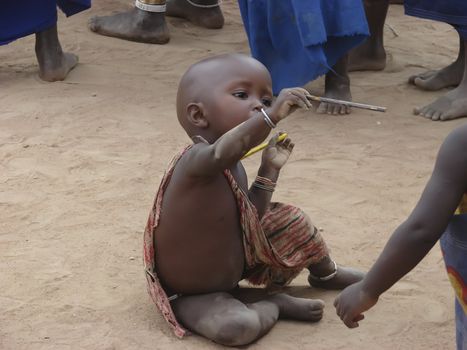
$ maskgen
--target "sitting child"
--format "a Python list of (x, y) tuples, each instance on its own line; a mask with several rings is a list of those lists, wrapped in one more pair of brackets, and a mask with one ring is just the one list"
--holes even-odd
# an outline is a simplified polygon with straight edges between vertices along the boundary
[(282, 90), (274, 103), (270, 74), (260, 62), (250, 57), (236, 54), (218, 56), (204, 60), (191, 66), (181, 79), (177, 97), (177, 113), (180, 124), (194, 143), (174, 158), (161, 183), (146, 227), (144, 241), (144, 259), (149, 292), (165, 318), (172, 326), (177, 336), (182, 337), (187, 329), (223, 345), (236, 346), (250, 343), (267, 333), (280, 318), (315, 322), (321, 320), (324, 306), (322, 301), (294, 297), (281, 293), (268, 295), (258, 302), (246, 303), (238, 284), (243, 278), (256, 285), (285, 286), (305, 268), (310, 271), (309, 282), (312, 286), (329, 289), (341, 289), (362, 279), (363, 273), (354, 269), (338, 266), (330, 257), (323, 238), (304, 212), (290, 205), (270, 202), (280, 171), (287, 161), (294, 146), (290, 138), (278, 143), (276, 134), (263, 152), (257, 178), (249, 189), (245, 170), (240, 160), (250, 149), (263, 141), (277, 124), (298, 108), (309, 108), (308, 92), (300, 87)]

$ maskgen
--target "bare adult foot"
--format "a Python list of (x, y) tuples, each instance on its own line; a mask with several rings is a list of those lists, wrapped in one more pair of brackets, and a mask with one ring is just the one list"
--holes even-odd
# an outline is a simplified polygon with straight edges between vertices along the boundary
[(348, 70), (349, 72), (367, 70), (374, 71), (383, 70), (386, 65), (386, 53), (384, 47), (384, 26), (389, 4), (389, 0), (364, 0), (366, 17), (368, 22), (370, 33), (370, 37), (362, 44), (351, 51), (349, 55)]
[(317, 278), (314, 274), (309, 274), (308, 281), (311, 286), (331, 290), (340, 290), (345, 288), (350, 285), (358, 282), (364, 278), (365, 273), (359, 270), (349, 267), (337, 266), (337, 272), (335, 276), (328, 280), (324, 281)]
[(462, 117), (467, 117), (467, 83), (464, 87), (460, 85), (455, 89), (442, 96), (430, 104), (423, 107), (414, 109), (414, 114), (423, 116), (434, 121), (442, 121), (454, 119)]
[(297, 320), (301, 321), (316, 322), (322, 319), (324, 306), (323, 300), (315, 299), (298, 298), (285, 294), (281, 293), (271, 296), (268, 300), (277, 305), (279, 309), (279, 318)]
[(378, 71), (383, 70), (386, 66), (386, 52), (382, 44), (374, 44), (368, 38), (364, 43), (350, 51), (349, 58), (348, 71)]
[[(334, 66), (332, 70), (327, 73), (325, 79), (325, 97), (330, 98), (348, 101), (352, 100), (350, 89), (350, 80), (347, 73), (347, 57), (344, 57)], [(350, 107), (342, 105), (323, 102), (321, 102), (317, 109), (317, 113), (324, 114), (331, 114), (335, 115), (340, 114), (350, 114)]]
[(460, 39), (458, 59), (446, 67), (439, 70), (429, 71), (409, 77), (409, 82), (424, 90), (429, 90), (433, 91), (442, 89), (448, 87), (460, 85), (464, 72), (465, 60), (465, 48), (464, 41)]
[(90, 18), (89, 25), (90, 30), (99, 34), (123, 39), (132, 41), (156, 44), (164, 44), (168, 42), (170, 38), (169, 31), (165, 19), (165, 13), (156, 13), (141, 10), (135, 7), (129, 11), (110, 16), (96, 17)]
[(433, 91), (439, 90), (445, 88), (459, 85), (462, 78), (463, 72), (463, 64), (456, 64), (457, 61), (446, 67), (436, 71), (429, 71), (416, 75), (409, 77), (409, 83), (410, 83), (424, 90)]
[[(191, 22), (196, 25), (211, 29), (218, 29), (223, 27), (224, 23), (224, 18), (220, 6), (213, 6), (219, 4), (219, 0), (167, 0), (167, 10), (166, 14), (169, 16), (183, 18)], [(194, 4), (199, 6), (192, 5)]]
[(39, 71), (39, 76), (42, 80), (50, 82), (64, 80), (68, 74), (70, 70), (76, 66), (78, 62), (78, 56), (71, 53), (63, 53), (58, 37), (57, 28), (56, 25), (41, 32), (36, 33), (36, 37), (35, 50), (40, 70)]

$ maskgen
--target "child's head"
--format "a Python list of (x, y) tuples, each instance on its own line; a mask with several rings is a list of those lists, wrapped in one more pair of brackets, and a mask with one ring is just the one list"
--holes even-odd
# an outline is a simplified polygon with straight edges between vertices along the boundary
[(267, 69), (258, 61), (246, 55), (234, 54), (228, 54), (205, 59), (191, 66), (181, 79), (178, 90), (177, 99), (177, 115), (180, 123), (189, 136), (200, 135), (210, 142), (213, 142), (227, 131), (245, 121), (262, 108), (269, 107), (273, 100), (271, 78)]

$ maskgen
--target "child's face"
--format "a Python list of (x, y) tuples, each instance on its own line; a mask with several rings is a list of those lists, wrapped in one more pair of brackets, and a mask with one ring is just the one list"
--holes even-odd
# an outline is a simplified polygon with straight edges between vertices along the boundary
[(209, 127), (214, 136), (219, 137), (231, 129), (245, 121), (263, 108), (268, 108), (271, 104), (273, 99), (271, 78), (267, 70), (257, 62), (249, 58), (226, 67), (215, 80), (218, 83), (209, 91), (210, 95), (205, 101), (205, 115), (209, 122)]

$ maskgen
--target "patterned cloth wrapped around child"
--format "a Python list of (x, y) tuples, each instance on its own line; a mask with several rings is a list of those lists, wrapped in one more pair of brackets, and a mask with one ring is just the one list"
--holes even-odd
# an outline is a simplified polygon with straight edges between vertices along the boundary
[[(252, 284), (259, 285), (285, 285), (298, 275), (303, 269), (322, 260), (328, 254), (328, 250), (322, 237), (318, 231), (311, 223), (306, 214), (296, 207), (280, 203), (273, 203), (260, 221), (257, 215), (256, 209), (249, 199), (247, 194), (238, 186), (230, 172), (225, 169), (224, 174), (232, 189), (237, 205), (240, 216), (240, 226), (243, 232), (243, 242), (246, 264), (245, 278)], [(157, 276), (155, 262), (154, 232), (158, 225), (163, 204), (164, 191), (168, 185), (176, 163), (191, 146), (190, 146), (173, 159), (160, 184), (146, 227), (144, 235), (144, 262), (149, 293), (164, 317), (178, 337), (182, 337), (188, 332), (177, 320), (170, 305), (170, 301)]]

